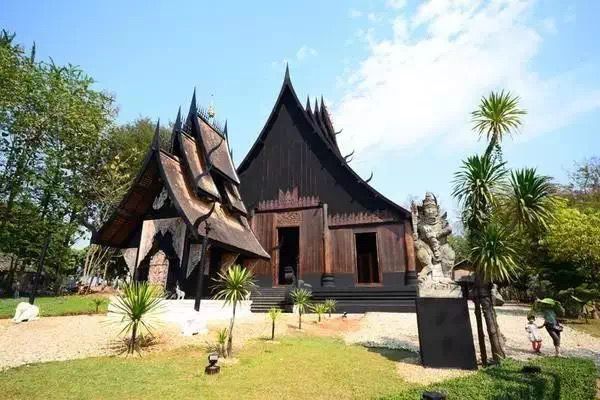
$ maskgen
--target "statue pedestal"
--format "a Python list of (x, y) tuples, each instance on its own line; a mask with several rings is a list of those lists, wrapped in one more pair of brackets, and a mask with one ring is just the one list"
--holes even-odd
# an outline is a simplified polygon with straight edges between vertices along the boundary
[(437, 282), (429, 280), (428, 281), (422, 282), (418, 285), (418, 297), (448, 298), (462, 298), (462, 291), (461, 286), (453, 282), (448, 283), (444, 282)]

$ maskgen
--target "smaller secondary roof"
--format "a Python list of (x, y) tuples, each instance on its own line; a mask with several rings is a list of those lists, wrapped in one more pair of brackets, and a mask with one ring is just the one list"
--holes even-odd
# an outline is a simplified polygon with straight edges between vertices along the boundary
[[(92, 243), (120, 248), (128, 247), (133, 236), (140, 226), (160, 191), (165, 188), (178, 214), (186, 223), (190, 232), (198, 239), (205, 235), (207, 222), (210, 226), (209, 239), (223, 247), (247, 256), (268, 259), (269, 255), (262, 247), (251, 230), (246, 217), (246, 211), (237, 186), (239, 182), (229, 151), (226, 136), (218, 131), (196, 111), (195, 92), (185, 128), (181, 128), (179, 115), (171, 136), (170, 152), (161, 148), (158, 125), (153, 142), (144, 161), (142, 168), (128, 192), (112, 215), (100, 229), (92, 236)], [(183, 132), (187, 128), (190, 132)]]

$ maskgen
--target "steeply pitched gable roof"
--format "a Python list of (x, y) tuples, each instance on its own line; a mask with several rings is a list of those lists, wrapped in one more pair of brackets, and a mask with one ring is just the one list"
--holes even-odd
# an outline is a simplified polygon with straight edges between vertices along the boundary
[(347, 161), (341, 153), (337, 143), (336, 135), (329, 115), (326, 109), (323, 99), (321, 99), (321, 108), (315, 98), (315, 109), (311, 110), (309, 98), (307, 104), (306, 108), (302, 107), (294, 89), (291, 81), (288, 67), (286, 66), (285, 76), (278, 96), (271, 112), (265, 124), (258, 137), (243, 160), (238, 167), (237, 171), (241, 176), (261, 151), (272, 126), (275, 122), (278, 111), (282, 105), (285, 97), (290, 96), (294, 109), (294, 114), (299, 116), (305, 119), (322, 145), (327, 149), (330, 156), (335, 158), (339, 167), (343, 169), (348, 176), (353, 180), (357, 182), (372, 196), (381, 200), (394, 210), (406, 217), (410, 217), (410, 212), (404, 208), (385, 197), (371, 186), (354, 171), (349, 165)]

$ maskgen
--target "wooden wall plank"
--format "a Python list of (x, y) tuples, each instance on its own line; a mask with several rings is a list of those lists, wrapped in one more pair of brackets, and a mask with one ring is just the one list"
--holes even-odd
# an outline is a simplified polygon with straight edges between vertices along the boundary
[(312, 273), (324, 273), (323, 244), (323, 211), (320, 207), (316, 209), (301, 210), (302, 215), (300, 229), (300, 258), (301, 274)]

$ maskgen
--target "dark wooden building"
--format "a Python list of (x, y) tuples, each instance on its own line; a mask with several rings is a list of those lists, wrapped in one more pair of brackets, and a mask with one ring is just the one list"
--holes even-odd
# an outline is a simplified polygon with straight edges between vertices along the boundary
[(140, 172), (130, 189), (113, 214), (92, 238), (93, 243), (122, 249), (126, 261), (135, 279), (162, 285), (169, 291), (173, 291), (177, 283), (186, 293), (186, 297), (195, 297), (197, 287), (201, 246), (208, 229), (208, 245), (203, 269), (204, 297), (210, 296), (211, 280), (218, 271), (236, 262), (250, 267), (259, 259), (269, 260), (269, 256), (258, 242), (250, 227), (247, 217), (247, 212), (239, 192), (239, 179), (232, 161), (227, 136), (227, 126), (222, 130), (212, 123), (209, 114), (197, 110), (194, 95), (187, 119), (183, 127), (179, 114), (168, 145), (161, 145), (158, 126), (155, 138), (148, 152)]
[(273, 109), (255, 143), (237, 169), (240, 180), (240, 191), (251, 216), (250, 223), (257, 238), (271, 258), (259, 261), (254, 267), (262, 292), (273, 298), (283, 292), (268, 288), (283, 288), (297, 279), (311, 285), (315, 299), (336, 298), (342, 311), (395, 310), (412, 309), (416, 280), (413, 240), (410, 212), (386, 198), (353, 171), (339, 149), (334, 128), (322, 98), (311, 107), (310, 100), (304, 108), (295, 93), (287, 68), (284, 81)]

